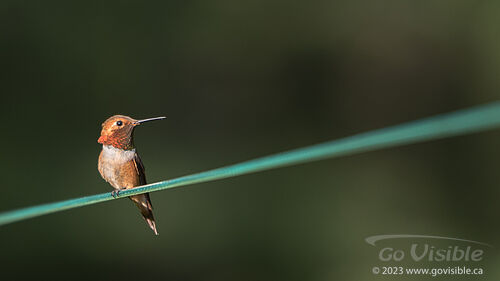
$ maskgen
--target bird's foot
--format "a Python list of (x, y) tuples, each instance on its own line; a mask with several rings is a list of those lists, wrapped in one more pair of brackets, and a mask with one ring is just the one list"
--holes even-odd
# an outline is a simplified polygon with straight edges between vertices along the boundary
[(118, 197), (121, 190), (116, 189), (112, 191), (111, 194), (114, 198), (117, 198)]

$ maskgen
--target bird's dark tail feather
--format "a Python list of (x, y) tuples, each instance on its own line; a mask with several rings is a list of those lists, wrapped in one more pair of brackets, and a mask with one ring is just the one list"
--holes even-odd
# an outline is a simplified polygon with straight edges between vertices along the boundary
[(152, 206), (150, 198), (148, 193), (145, 194), (142, 194), (128, 197), (136, 204), (136, 205), (140, 210), (143, 217), (148, 224), (151, 229), (153, 230), (156, 235), (159, 235), (157, 230), (155, 221), (152, 210)]

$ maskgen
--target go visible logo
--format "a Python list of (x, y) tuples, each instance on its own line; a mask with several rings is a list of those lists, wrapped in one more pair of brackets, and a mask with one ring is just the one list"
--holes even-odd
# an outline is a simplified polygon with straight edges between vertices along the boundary
[[(416, 262), (425, 261), (433, 262), (452, 261), (450, 262), (468, 261), (477, 262), (482, 260), (484, 256), (484, 247), (492, 247), (491, 245), (481, 242), (470, 240), (456, 238), (437, 236), (402, 234), (397, 235), (379, 235), (367, 237), (365, 241), (369, 244), (376, 247), (376, 242), (383, 240), (401, 239), (416, 240), (422, 240), (426, 243), (418, 243), (414, 242), (406, 247), (385, 247), (380, 249), (378, 253), (378, 257), (380, 261), (388, 262), (393, 261), (397, 262), (409, 259)], [(454, 244), (443, 247), (435, 246), (429, 242), (435, 240), (441, 240), (440, 245), (444, 240)]]

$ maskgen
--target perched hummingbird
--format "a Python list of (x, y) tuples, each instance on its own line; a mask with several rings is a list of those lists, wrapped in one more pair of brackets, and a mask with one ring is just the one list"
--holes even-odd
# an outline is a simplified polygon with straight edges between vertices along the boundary
[[(167, 117), (159, 117), (140, 120), (136, 120), (130, 117), (122, 115), (114, 115), (106, 120), (102, 125), (101, 135), (97, 142), (103, 145), (98, 162), (98, 169), (102, 177), (115, 189), (112, 193), (115, 198), (121, 190), (127, 189), (146, 184), (145, 169), (139, 156), (136, 151), (133, 140), (134, 128), (142, 123), (150, 121), (165, 119)], [(129, 197), (136, 205), (140, 210), (143, 217), (157, 236), (158, 234), (154, 217), (152, 211), (152, 206), (149, 193)]]

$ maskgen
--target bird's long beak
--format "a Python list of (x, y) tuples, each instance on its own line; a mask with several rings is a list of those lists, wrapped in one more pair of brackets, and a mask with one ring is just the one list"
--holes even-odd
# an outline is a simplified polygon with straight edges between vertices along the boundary
[(134, 125), (139, 125), (145, 122), (147, 122), (152, 121), (165, 119), (167, 117), (162, 116), (164, 117), (157, 117), (145, 119), (139, 120), (138, 119), (135, 123), (134, 121)]

